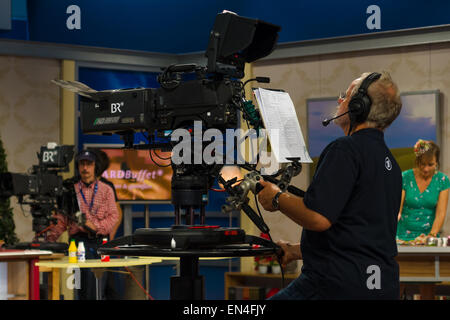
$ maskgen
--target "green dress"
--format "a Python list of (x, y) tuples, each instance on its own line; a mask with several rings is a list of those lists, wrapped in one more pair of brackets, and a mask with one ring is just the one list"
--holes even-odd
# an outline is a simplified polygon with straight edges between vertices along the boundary
[(402, 172), (402, 189), (405, 190), (405, 196), (401, 218), (398, 223), (397, 235), (397, 239), (408, 241), (414, 239), (422, 234), (428, 235), (431, 230), (435, 217), (435, 211), (440, 192), (449, 188), (450, 184), (449, 178), (444, 173), (440, 172), (435, 173), (432, 178), (430, 183), (427, 188), (423, 193), (420, 193), (414, 174), (413, 169)]

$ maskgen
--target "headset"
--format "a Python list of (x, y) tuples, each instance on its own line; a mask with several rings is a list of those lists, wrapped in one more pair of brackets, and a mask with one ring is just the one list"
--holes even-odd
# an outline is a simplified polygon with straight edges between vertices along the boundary
[(350, 134), (355, 124), (362, 123), (366, 121), (371, 109), (372, 102), (370, 97), (367, 92), (369, 86), (374, 82), (381, 77), (381, 74), (375, 72), (370, 74), (364, 79), (355, 95), (350, 99), (348, 106), (348, 111), (329, 119), (324, 119), (322, 122), (323, 126), (328, 126), (332, 121), (345, 115), (349, 113), (350, 125), (348, 134)]
[(350, 122), (352, 125), (362, 123), (366, 121), (371, 109), (372, 102), (367, 92), (369, 86), (381, 77), (381, 74), (374, 72), (367, 76), (363, 81), (360, 86), (358, 90), (349, 102), (348, 107)]

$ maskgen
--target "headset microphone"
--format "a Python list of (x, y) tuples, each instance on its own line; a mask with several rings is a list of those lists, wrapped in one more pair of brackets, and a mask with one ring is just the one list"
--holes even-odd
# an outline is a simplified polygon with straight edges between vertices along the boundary
[(326, 119), (322, 121), (322, 125), (326, 127), (327, 126), (331, 123), (330, 122), (340, 117), (345, 115), (346, 114), (350, 112), (351, 111), (347, 111), (347, 112), (341, 114), (337, 116), (330, 119)]

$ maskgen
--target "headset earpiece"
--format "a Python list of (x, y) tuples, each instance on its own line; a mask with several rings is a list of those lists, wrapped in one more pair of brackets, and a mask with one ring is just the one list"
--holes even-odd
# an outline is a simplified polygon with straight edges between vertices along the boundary
[(370, 112), (371, 105), (372, 103), (371, 99), (367, 93), (368, 87), (374, 82), (381, 77), (381, 74), (374, 72), (369, 75), (364, 79), (357, 92), (351, 99), (348, 104), (349, 116), (352, 125), (357, 124), (365, 122)]

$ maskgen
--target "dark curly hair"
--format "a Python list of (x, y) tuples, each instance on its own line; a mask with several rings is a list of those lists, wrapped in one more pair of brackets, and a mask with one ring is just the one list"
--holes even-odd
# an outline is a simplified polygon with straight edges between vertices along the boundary
[(88, 150), (94, 153), (96, 157), (96, 161), (95, 172), (96, 177), (100, 177), (103, 173), (109, 166), (110, 165), (110, 161), (108, 155), (103, 151), (99, 149), (95, 148), (89, 148)]

